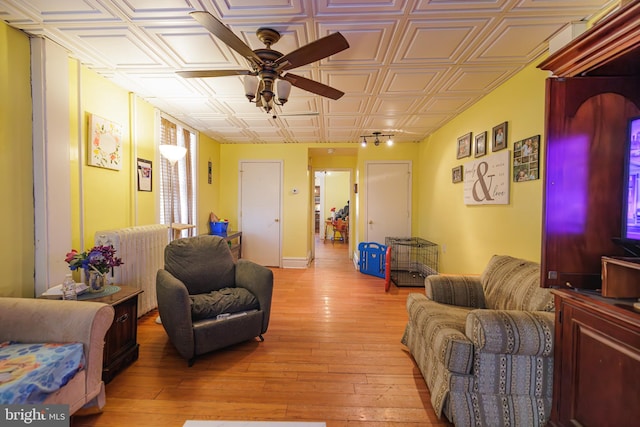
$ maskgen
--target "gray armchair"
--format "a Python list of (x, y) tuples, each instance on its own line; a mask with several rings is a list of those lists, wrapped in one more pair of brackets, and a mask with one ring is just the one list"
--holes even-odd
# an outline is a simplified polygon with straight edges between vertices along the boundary
[(273, 272), (267, 268), (247, 260), (234, 261), (227, 242), (219, 236), (203, 235), (195, 237), (174, 240), (165, 248), (165, 267), (158, 271), (156, 281), (159, 314), (164, 328), (180, 355), (192, 366), (196, 356), (258, 337), (263, 341), (262, 335), (267, 331), (270, 315), (273, 284)]

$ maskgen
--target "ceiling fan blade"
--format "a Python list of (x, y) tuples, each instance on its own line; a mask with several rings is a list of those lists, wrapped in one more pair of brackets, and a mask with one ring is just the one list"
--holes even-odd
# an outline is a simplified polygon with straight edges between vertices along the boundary
[(215, 77), (220, 77), (240, 75), (249, 75), (254, 74), (248, 70), (196, 70), (194, 71), (178, 71), (177, 74), (185, 78), (192, 78)]
[(279, 78), (289, 81), (292, 85), (304, 90), (335, 100), (341, 98), (345, 93), (341, 91), (321, 83), (304, 77), (289, 73)]
[(322, 38), (310, 43), (279, 58), (276, 62), (283, 66), (278, 69), (283, 71), (295, 68), (320, 60), (349, 48), (347, 40), (338, 32)]
[(288, 117), (307, 116), (318, 116), (319, 114), (319, 112), (303, 112), (301, 113), (280, 113), (276, 115), (279, 117)]
[(263, 62), (260, 57), (225, 25), (220, 21), (208, 12), (202, 11), (190, 12), (190, 15), (217, 37), (226, 44), (244, 57), (257, 64), (262, 64)]

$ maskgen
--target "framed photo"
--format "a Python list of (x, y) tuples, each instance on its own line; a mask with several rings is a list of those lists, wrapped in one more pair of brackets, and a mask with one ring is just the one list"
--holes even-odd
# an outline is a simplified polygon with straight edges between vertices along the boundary
[(121, 170), (122, 166), (122, 126), (118, 124), (105, 119), (94, 114), (90, 114), (89, 121), (88, 154), (88, 165), (93, 166), (117, 170)]
[(472, 134), (468, 133), (458, 138), (457, 143), (457, 159), (471, 156), (471, 142)]
[(492, 151), (496, 151), (504, 149), (507, 147), (508, 135), (508, 123), (504, 122), (494, 127), (493, 126), (492, 139)]
[(457, 183), (462, 182), (463, 178), (463, 167), (464, 166), (460, 165), (453, 168), (452, 169), (452, 183)]
[(139, 191), (152, 192), (152, 162), (144, 159), (138, 158), (137, 161), (138, 188)]
[(514, 143), (513, 152), (513, 182), (521, 182), (539, 179), (539, 157), (540, 135), (535, 135)]
[(486, 153), (486, 142), (487, 132), (485, 131), (475, 136), (475, 157), (480, 157), (485, 155)]

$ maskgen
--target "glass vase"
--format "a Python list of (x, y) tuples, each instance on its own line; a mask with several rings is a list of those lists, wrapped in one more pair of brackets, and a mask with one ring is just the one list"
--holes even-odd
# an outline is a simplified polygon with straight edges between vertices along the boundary
[(105, 287), (106, 287), (107, 281), (106, 275), (100, 273), (91, 269), (85, 270), (86, 285), (88, 286), (88, 291), (94, 293), (98, 293), (104, 291)]

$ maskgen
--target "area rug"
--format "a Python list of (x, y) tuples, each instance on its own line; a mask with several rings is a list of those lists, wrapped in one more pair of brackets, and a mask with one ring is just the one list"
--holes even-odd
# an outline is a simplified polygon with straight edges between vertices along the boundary
[(326, 422), (310, 422), (288, 421), (240, 421), (206, 420), (189, 420), (184, 423), (183, 427), (326, 427)]

